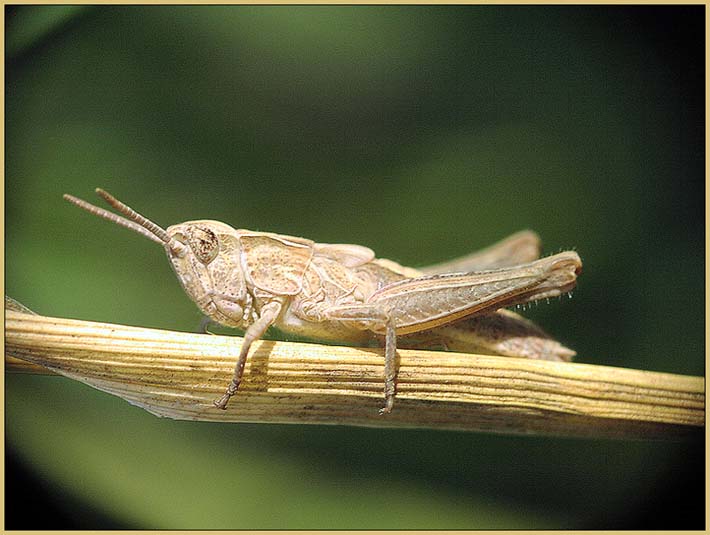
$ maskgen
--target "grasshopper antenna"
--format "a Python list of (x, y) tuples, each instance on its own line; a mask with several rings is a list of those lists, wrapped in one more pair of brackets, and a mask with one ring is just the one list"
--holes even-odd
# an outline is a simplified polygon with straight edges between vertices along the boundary
[(63, 195), (64, 199), (92, 214), (134, 231), (151, 240), (162, 245), (167, 244), (177, 253), (183, 250), (183, 245), (172, 239), (170, 237), (165, 230), (120, 201), (101, 188), (96, 188), (96, 193), (100, 196), (111, 206), (122, 214), (126, 216), (126, 218), (120, 216), (102, 208), (95, 206), (83, 200), (68, 194)]
[(165, 243), (169, 243), (170, 239), (166, 231), (156, 224), (138, 213), (128, 206), (123, 203), (101, 188), (96, 188), (96, 193), (106, 201), (111, 206), (124, 215), (130, 220), (138, 224)]

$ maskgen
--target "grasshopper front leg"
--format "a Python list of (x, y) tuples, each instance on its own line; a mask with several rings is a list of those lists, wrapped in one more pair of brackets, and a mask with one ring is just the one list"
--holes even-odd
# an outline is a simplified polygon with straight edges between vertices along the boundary
[(325, 313), (328, 319), (352, 324), (354, 327), (385, 335), (385, 405), (381, 412), (390, 413), (394, 401), (395, 377), (396, 335), (412, 333), (431, 329), (470, 316), (489, 313), (504, 307), (559, 295), (573, 289), (581, 269), (581, 261), (576, 252), (568, 251), (519, 266), (481, 272), (434, 275), (402, 280), (379, 289), (364, 304), (334, 306), (327, 309)]
[(240, 384), (249, 350), (252, 343), (261, 338), (278, 317), (282, 307), (281, 303), (275, 302), (271, 302), (264, 306), (261, 310), (259, 319), (246, 329), (232, 379), (223, 396), (217, 400), (214, 401), (214, 405), (218, 408), (225, 410), (229, 400), (237, 391)]

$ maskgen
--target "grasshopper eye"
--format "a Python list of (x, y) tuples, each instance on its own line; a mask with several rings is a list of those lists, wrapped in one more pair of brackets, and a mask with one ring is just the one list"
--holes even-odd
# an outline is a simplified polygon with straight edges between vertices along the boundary
[(212, 262), (216, 257), (219, 251), (219, 240), (213, 231), (205, 227), (195, 227), (189, 238), (189, 245), (199, 261), (206, 265)]
[(188, 241), (186, 237), (183, 233), (179, 232), (177, 232), (172, 235), (172, 238), (185, 245), (188, 245)]

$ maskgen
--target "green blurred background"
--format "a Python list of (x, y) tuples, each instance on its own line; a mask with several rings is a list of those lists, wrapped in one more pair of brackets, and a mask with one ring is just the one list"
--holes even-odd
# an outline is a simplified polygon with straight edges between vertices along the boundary
[[(546, 254), (574, 247), (586, 265), (573, 299), (539, 306), (527, 314), (578, 352), (580, 362), (698, 375), (704, 375), (704, 7), (424, 7), (242, 7), (28, 7), (6, 7), (6, 293), (43, 314), (194, 332), (201, 316), (177, 284), (162, 251), (150, 242), (81, 212), (60, 199), (65, 191), (94, 201), (93, 188), (100, 185), (162, 225), (198, 218), (219, 219), (238, 227), (307, 236), (321, 242), (349, 242), (371, 246), (379, 255), (414, 267), (461, 255), (526, 227), (542, 235)], [(405, 431), (321, 426), (225, 425), (160, 420), (118, 399), (65, 378), (6, 376), (6, 528), (695, 528), (704, 526), (704, 440), (661, 442), (564, 439), (413, 430)], [(24, 514), (26, 502), (47, 514)]]

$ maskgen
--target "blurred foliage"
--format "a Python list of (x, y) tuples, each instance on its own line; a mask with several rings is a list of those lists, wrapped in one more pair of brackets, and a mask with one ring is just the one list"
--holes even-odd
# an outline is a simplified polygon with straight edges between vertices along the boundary
[[(542, 235), (546, 254), (574, 246), (586, 264), (574, 299), (543, 305), (526, 313), (577, 351), (582, 362), (700, 375), (704, 374), (704, 7), (274, 6), (125, 6), (100, 7), (6, 6), (6, 293), (42, 314), (193, 331), (201, 321), (155, 244), (86, 215), (60, 199), (65, 191), (92, 200), (94, 187), (102, 186), (163, 226), (195, 218), (219, 219), (237, 227), (307, 236), (321, 242), (359, 243), (406, 265), (423, 265), (463, 254), (527, 227)], [(700, 528), (703, 524), (703, 444), (604, 441), (308, 426), (220, 425), (159, 420), (115, 398), (62, 378), (8, 376), (6, 383), (6, 438), (18, 480), (8, 479), (7, 527), (270, 528)], [(43, 494), (57, 513), (46, 526), (14, 509), (24, 496), (35, 501)]]

